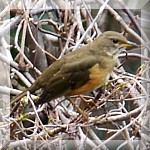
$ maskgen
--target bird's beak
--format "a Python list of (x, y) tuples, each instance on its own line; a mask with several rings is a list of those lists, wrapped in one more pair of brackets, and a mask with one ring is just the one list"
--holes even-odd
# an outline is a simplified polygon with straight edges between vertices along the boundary
[(134, 47), (138, 47), (140, 46), (135, 43), (130, 41), (129, 41), (126, 43), (121, 44), (121, 47), (131, 48)]

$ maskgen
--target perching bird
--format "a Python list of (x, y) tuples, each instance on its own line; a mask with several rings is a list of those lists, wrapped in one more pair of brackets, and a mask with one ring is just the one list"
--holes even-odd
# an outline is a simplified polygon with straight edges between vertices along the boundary
[(39, 100), (35, 104), (42, 104), (61, 96), (69, 96), (81, 94), (91, 91), (105, 84), (108, 79), (109, 75), (112, 71), (115, 65), (119, 53), (121, 48), (126, 47), (132, 47), (133, 45), (120, 33), (112, 31), (106, 31), (99, 36), (92, 42), (86, 45), (76, 49), (76, 50), (67, 54), (60, 59), (56, 61), (45, 70), (36, 80), (32, 85), (23, 92), (16, 97), (13, 101), (17, 101), (24, 95), (27, 90), (32, 94), (37, 94), (40, 90)]

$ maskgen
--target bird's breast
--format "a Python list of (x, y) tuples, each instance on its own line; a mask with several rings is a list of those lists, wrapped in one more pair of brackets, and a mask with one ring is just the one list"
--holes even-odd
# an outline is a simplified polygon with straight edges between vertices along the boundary
[(69, 94), (66, 94), (70, 96), (72, 95), (76, 95), (85, 93), (93, 90), (103, 85), (104, 85), (104, 82), (105, 84), (107, 77), (108, 79), (108, 74), (105, 68), (100, 67), (98, 63), (96, 64), (90, 69), (89, 70), (89, 79), (85, 84), (78, 88), (73, 90), (74, 91), (70, 91)]
[(90, 77), (89, 84), (90, 84), (94, 86), (93, 88), (96, 88), (101, 86), (105, 83), (107, 78), (108, 78), (107, 75), (108, 77), (108, 73), (106, 69), (101, 67), (101, 66), (98, 65), (100, 64), (95, 64), (90, 70), (90, 74), (89, 79)]

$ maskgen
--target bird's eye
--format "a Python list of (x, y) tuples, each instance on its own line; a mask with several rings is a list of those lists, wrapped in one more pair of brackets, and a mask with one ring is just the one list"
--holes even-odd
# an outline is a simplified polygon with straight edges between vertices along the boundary
[(117, 44), (119, 41), (116, 39), (114, 39), (112, 40), (114, 44)]

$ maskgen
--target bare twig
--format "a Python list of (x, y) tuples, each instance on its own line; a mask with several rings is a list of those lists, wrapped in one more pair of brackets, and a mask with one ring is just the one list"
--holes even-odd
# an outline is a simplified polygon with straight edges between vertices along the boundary
[(31, 62), (22, 51), (18, 44), (18, 41), (19, 35), (22, 25), (24, 21), (23, 19), (18, 26), (18, 28), (16, 32), (15, 41), (15, 45), (20, 54), (24, 57), (25, 61), (33, 68), (34, 68), (36, 72), (40, 75), (41, 73), (36, 67), (35, 68)]
[(23, 74), (22, 74), (17, 70), (13, 68), (12, 67), (12, 72), (13, 72), (18, 75), (18, 76), (28, 88), (29, 87), (31, 86), (31, 83), (25, 78)]
[[(128, 26), (120, 15), (113, 9), (108, 5), (106, 5), (106, 9), (108, 9), (112, 15), (113, 15), (116, 20), (117, 21), (123, 26), (125, 30), (135, 37), (137, 39), (140, 41), (141, 45), (145, 45), (145, 43), (143, 39), (134, 31)], [(99, 3), (104, 4), (104, 1), (102, 0), (98, 0)]]
[[(134, 52), (128, 54), (128, 57), (133, 58), (137, 58), (143, 60), (142, 64), (137, 71), (136, 75), (126, 72), (123, 65), (120, 69), (115, 68), (109, 80), (104, 89), (99, 89), (95, 90), (90, 94), (78, 96), (73, 96), (70, 101), (59, 98), (46, 104), (42, 105), (37, 108), (32, 100), (33, 96), (32, 94), (30, 98), (29, 92), (25, 92), (23, 96), (25, 98), (20, 97), (21, 101), (14, 102), (10, 101), (11, 109), (11, 117), (9, 117), (9, 113), (1, 116), (1, 109), (0, 112), (0, 117), (5, 122), (0, 127), (0, 129), (5, 127), (10, 124), (14, 125), (11, 129), (11, 137), (17, 141), (12, 141), (3, 148), (18, 148), (30, 149), (31, 144), (34, 149), (40, 148), (42, 149), (52, 144), (58, 148), (63, 149), (66, 145), (63, 140), (66, 139), (73, 139), (76, 147), (72, 149), (84, 149), (87, 145), (94, 149), (108, 149), (107, 144), (114, 138), (122, 136), (125, 140), (122, 144), (118, 145), (118, 149), (124, 147), (122, 146), (127, 145), (129, 149), (133, 149), (133, 144), (131, 140), (135, 141), (134, 137), (139, 136), (146, 137), (139, 127), (143, 126), (146, 130), (146, 125), (149, 120), (147, 116), (146, 107), (149, 106), (148, 101), (150, 96), (146, 88), (147, 88), (150, 82), (149, 77), (149, 64), (150, 60), (147, 52), (148, 43), (145, 43), (145, 36), (141, 37), (134, 31), (131, 28), (117, 12), (115, 9), (113, 9), (109, 0), (95, 0), (94, 4), (98, 6), (96, 11), (92, 9), (92, 0), (73, 1), (63, 0), (58, 0), (49, 2), (41, 0), (25, 1), (16, 0), (10, 1), (10, 4), (3, 6), (4, 10), (0, 14), (1, 19), (2, 17), (0, 29), (1, 44), (0, 48), (3, 50), (8, 50), (8, 48), (13, 48), (8, 53), (7, 57), (0, 53), (0, 59), (4, 64), (11, 65), (13, 74), (17, 74), (23, 83), (28, 87), (34, 82), (34, 78), (30, 75), (30, 70), (21, 70), (21, 64), (19, 65), (12, 57), (13, 49), (14, 45), (22, 57), (21, 63), (24, 61), (28, 66), (36, 69), (24, 51), (25, 47), (29, 48), (29, 44), (25, 44), (26, 32), (27, 28), (35, 47), (38, 47), (42, 53), (49, 55), (50, 59), (57, 60), (52, 54), (59, 53), (58, 59), (74, 48), (75, 49), (82, 44), (88, 43), (88, 40), (93, 40), (100, 32), (104, 30), (101, 25), (106, 26), (105, 30), (118, 30), (111, 24), (110, 26), (102, 17), (100, 27), (98, 18), (104, 14), (112, 18), (112, 20), (119, 23), (118, 25), (133, 36), (142, 44), (142, 49), (144, 53), (138, 54), (134, 49)], [(49, 53), (40, 47), (47, 46), (44, 41), (38, 41), (36, 37), (39, 31), (41, 31), (43, 35), (53, 35), (48, 40), (53, 40), (49, 45), (63, 51)], [(117, 0), (116, 5), (121, 4), (132, 23), (140, 31), (141, 28), (132, 12), (124, 4), (122, 5), (123, 0)], [(2, 93), (2, 97), (7, 97), (9, 93), (14, 95), (20, 93), (21, 91), (2, 86), (0, 86), (0, 93)], [(5, 34), (9, 32), (9, 29), (13, 29), (13, 33), (15, 32), (14, 44), (12, 39), (11, 45), (6, 43), (7, 39)], [(43, 112), (48, 116), (48, 123), (44, 124), (40, 114)], [(7, 12), (12, 5), (14, 5), (14, 7), (11, 11), (11, 19), (5, 19)], [(28, 111), (24, 105), (27, 99), (29, 100), (31, 109), (24, 114), (24, 111)], [(34, 25), (35, 29), (38, 29), (35, 35), (31, 28), (30, 23)], [(24, 120), (33, 125), (32, 126), (25, 127)], [(95, 133), (99, 130), (103, 131), (103, 135)], [(120, 54), (120, 59), (127, 56), (124, 54)], [(40, 144), (38, 144), (37, 140), (40, 140)], [(104, 9), (108, 9), (108, 11), (104, 11)], [(36, 70), (40, 75), (40, 71)], [(21, 133), (24, 137), (20, 137)], [(51, 143), (47, 141), (51, 139)], [(12, 32), (10, 37), (13, 37)], [(116, 66), (120, 63), (119, 60)], [(138, 141), (137, 144), (140, 148)], [(33, 132), (30, 134), (27, 132)]]
[(78, 47), (83, 40), (86, 35), (89, 31), (94, 25), (94, 24), (100, 16), (104, 10), (107, 5), (107, 4), (109, 1), (110, 0), (106, 0), (100, 8), (96, 16), (93, 21), (89, 26), (82, 36), (78, 42), (78, 44), (77, 42), (74, 48), (75, 49)]

